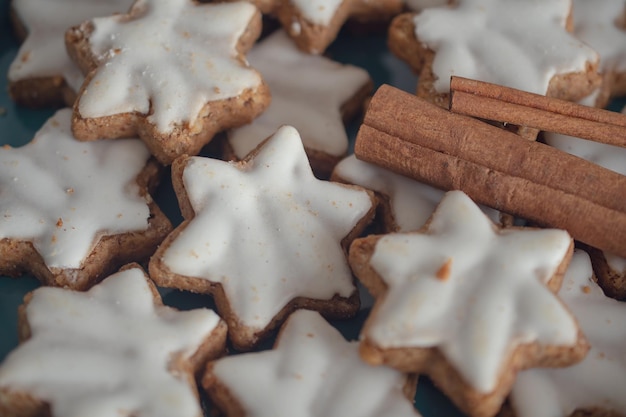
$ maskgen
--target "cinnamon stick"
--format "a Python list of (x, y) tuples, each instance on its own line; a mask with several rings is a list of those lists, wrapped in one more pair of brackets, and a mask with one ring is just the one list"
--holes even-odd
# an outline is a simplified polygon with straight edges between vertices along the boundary
[(546, 226), (565, 229), (576, 239), (603, 250), (626, 257), (626, 177), (541, 143), (523, 140), (519, 136), (472, 118), (452, 113), (393, 87), (384, 85), (373, 96), (355, 142), (355, 153), (358, 158), (445, 190), (462, 190), (477, 202)]
[(457, 113), (484, 119), (514, 124), (567, 135), (621, 147), (626, 147), (626, 115), (606, 110), (586, 106), (485, 82), (453, 76), (451, 78), (450, 111)]

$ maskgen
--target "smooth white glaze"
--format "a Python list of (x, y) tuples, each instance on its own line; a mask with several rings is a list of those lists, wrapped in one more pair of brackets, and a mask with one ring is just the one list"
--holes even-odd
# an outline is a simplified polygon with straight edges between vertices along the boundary
[(248, 415), (262, 417), (337, 417), (420, 416), (401, 391), (405, 380), (404, 374), (387, 367), (373, 367), (360, 360), (357, 341), (349, 342), (316, 312), (300, 310), (292, 314), (282, 330), (277, 345), (273, 350), (227, 357), (216, 362), (213, 372), (235, 397)]
[(577, 251), (566, 273), (562, 287), (558, 294), (576, 317), (591, 346), (590, 350), (582, 362), (566, 368), (552, 369), (533, 369), (521, 372), (518, 376), (511, 395), (512, 404), (518, 417), (541, 417), (570, 416), (576, 409), (601, 408), (617, 411), (621, 414), (626, 414), (626, 304), (606, 297), (599, 286), (593, 281), (591, 264), (588, 256), (585, 252)]
[(349, 297), (355, 290), (351, 272), (340, 243), (371, 208), (371, 200), (365, 191), (350, 189), (314, 178), (297, 130), (285, 125), (273, 135), (251, 162), (243, 166), (214, 159), (196, 157), (189, 159), (183, 174), (184, 186), (195, 214), (194, 218), (163, 254), (163, 262), (174, 273), (220, 283), (236, 316), (245, 326), (263, 329), (292, 298), (301, 297), (328, 300), (334, 296)]
[(208, 102), (235, 97), (247, 89), (254, 88), (261, 84), (261, 79), (258, 73), (237, 60), (236, 46), (256, 11), (256, 7), (247, 2), (200, 4), (190, 0), (139, 0), (132, 6), (137, 16), (129, 20), (125, 15), (93, 19), (94, 30), (89, 39), (92, 51), (101, 64), (80, 99), (78, 109), (83, 118), (94, 118), (130, 112), (137, 112), (145, 115), (152, 113), (146, 118), (161, 132), (169, 132), (176, 126), (186, 122), (194, 124), (202, 109)]
[[(495, 227), (467, 195), (458, 190), (447, 193), (438, 207), (425, 233), (397, 233), (384, 236), (377, 242), (370, 264), (388, 286), (388, 291), (376, 308), (376, 314), (369, 319), (364, 336), (383, 348), (404, 347), (437, 347), (473, 388), (481, 392), (490, 392), (495, 388), (503, 363), (518, 344), (535, 342), (542, 344), (570, 346), (576, 344), (578, 331), (575, 320), (546, 286), (567, 253), (571, 240), (567, 232), (554, 229), (503, 229), (497, 232)], [(441, 277), (437, 276), (446, 265), (449, 270)]]
[(272, 99), (270, 106), (257, 118), (251, 123), (230, 131), (228, 135), (229, 142), (238, 158), (242, 159), (264, 139), (270, 136), (282, 125), (288, 124), (298, 129), (306, 148), (317, 150), (336, 157), (346, 154), (348, 147), (348, 138), (342, 119), (341, 106), (352, 98), (369, 80), (369, 74), (363, 69), (333, 61), (323, 56), (307, 54), (299, 50), (285, 32), (281, 30), (271, 35), (253, 48), (248, 55), (249, 63), (259, 71), (270, 88)]
[(11, 82), (34, 78), (61, 76), (74, 91), (78, 91), (83, 82), (84, 78), (79, 68), (72, 62), (67, 53), (65, 43), (65, 31), (71, 27), (77, 25), (90, 18), (109, 15), (115, 12), (126, 12), (131, 4), (132, 0), (12, 0), (11, 5), (18, 18), (28, 32), (28, 36), (24, 41), (9, 68), (8, 77)]
[(143, 143), (137, 139), (127, 139), (111, 141), (79, 142), (71, 134), (71, 109), (62, 109), (45, 123), (29, 144), (19, 148), (3, 147), (0, 152), (0, 238), (32, 241), (48, 267), (79, 268), (101, 236), (146, 230), (150, 214), (147, 200), (140, 195), (136, 177), (141, 172), (150, 156), (149, 152)]
[(546, 94), (550, 80), (557, 74), (585, 72), (587, 63), (598, 61), (597, 53), (566, 31), (565, 24), (571, 8), (571, 0), (463, 0), (454, 8), (439, 7), (429, 8), (416, 15), (414, 19), (416, 37), (436, 53), (432, 70), (437, 78), (434, 85), (437, 92), (446, 94), (449, 90), (450, 77), (454, 75), (503, 85), (539, 94)]
[(172, 362), (177, 356), (184, 361), (194, 354), (219, 323), (219, 318), (212, 310), (202, 309), (181, 312), (166, 306), (157, 306), (142, 269), (134, 268), (112, 275), (87, 292), (77, 292), (59, 288), (43, 287), (36, 290), (26, 309), (32, 337), (10, 353), (0, 367), (0, 387), (27, 393), (50, 404), (52, 415), (66, 417), (135, 415), (145, 417), (199, 417), (202, 413), (195, 388), (189, 384), (187, 370), (180, 368)]
[(307, 21), (317, 25), (328, 26), (336, 12), (345, 0), (290, 0), (290, 2), (302, 15)]
[[(357, 159), (355, 155), (350, 155), (338, 163), (334, 170), (339, 177), (348, 182), (380, 193), (389, 197), (389, 202), (395, 221), (399, 228), (397, 231), (413, 231), (421, 228), (432, 214), (446, 192), (441, 190), (398, 174), (373, 164)], [(495, 223), (500, 223), (500, 211), (484, 206), (480, 206), (482, 211)]]

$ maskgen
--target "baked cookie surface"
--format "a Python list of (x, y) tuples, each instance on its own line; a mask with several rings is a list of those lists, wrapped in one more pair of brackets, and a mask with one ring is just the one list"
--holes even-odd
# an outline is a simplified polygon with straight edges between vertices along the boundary
[(298, 133), (293, 127), (286, 126), (281, 128), (243, 162), (231, 163), (202, 157), (180, 158), (173, 166), (173, 179), (185, 220), (164, 242), (149, 262), (151, 277), (161, 286), (178, 288), (214, 295), (220, 313), (228, 323), (231, 340), (238, 349), (251, 349), (296, 308), (304, 307), (322, 311), (325, 315), (337, 317), (353, 316), (359, 308), (358, 295), (346, 257), (347, 247), (374, 216), (373, 196), (363, 189), (320, 180), (313, 176)]
[(358, 351), (358, 341), (349, 342), (316, 312), (301, 310), (292, 314), (284, 325), (272, 350), (238, 355), (209, 363), (202, 381), (203, 386), (228, 417), (252, 415), (259, 416), (313, 416), (325, 417), (350, 415), (359, 417), (392, 416), (420, 416), (405, 396), (407, 392), (412, 399), (414, 389), (408, 376), (390, 368), (372, 367), (361, 360)]
[(65, 46), (65, 31), (70, 27), (90, 18), (107, 15), (117, 12), (125, 12), (131, 4), (131, 0), (113, 0), (109, 1), (93, 0), (12, 0), (11, 5), (13, 22), (18, 36), (24, 40), (8, 71), (9, 89), (12, 98), (20, 104), (32, 107), (39, 107), (64, 105), (71, 106), (84, 78), (79, 68), (72, 61), (68, 55)]
[(236, 158), (242, 159), (263, 140), (271, 135), (282, 125), (288, 124), (296, 128), (300, 134), (314, 171), (320, 178), (328, 178), (333, 167), (348, 151), (348, 137), (344, 123), (358, 113), (372, 88), (372, 83), (368, 73), (364, 70), (355, 66), (342, 64), (322, 56), (306, 54), (298, 49), (283, 30), (272, 34), (254, 47), (248, 55), (251, 65), (259, 71), (269, 86), (272, 96), (272, 102), (265, 112), (251, 123), (229, 131), (227, 135), (229, 148)]
[(3, 147), (0, 151), (0, 254), (0, 272), (13, 276), (29, 271), (45, 284), (86, 290), (102, 277), (128, 262), (146, 260), (171, 229), (171, 224), (149, 195), (150, 184), (158, 180), (159, 170), (150, 159), (150, 155), (144, 144), (135, 138), (116, 141), (80, 142), (72, 137), (70, 127), (71, 109), (62, 109), (50, 118), (29, 144), (19, 148)]
[(624, 392), (626, 381), (626, 304), (608, 298), (594, 280), (590, 260), (586, 252), (576, 251), (565, 275), (563, 285), (558, 294), (577, 318), (583, 331), (589, 340), (590, 350), (583, 361), (570, 367), (559, 369), (533, 369), (521, 372), (512, 390), (511, 401), (515, 414), (519, 417), (571, 416), (577, 411), (589, 416), (626, 416), (626, 399)]
[(173, 416), (198, 417), (202, 414), (193, 375), (207, 360), (215, 358), (225, 350), (226, 326), (212, 310), (202, 309), (181, 312), (163, 305), (156, 289), (139, 267), (133, 266), (110, 276), (87, 292), (79, 292), (58, 288), (39, 288), (29, 295), (21, 309), (21, 334), (24, 340), (0, 365), (0, 416), (42, 416), (63, 417), (89, 414), (102, 416), (131, 415), (146, 417)]
[(73, 132), (81, 140), (139, 135), (161, 163), (169, 164), (178, 156), (185, 154), (195, 155), (219, 131), (249, 122), (269, 105), (269, 92), (260, 75), (246, 64), (245, 54), (259, 36), (261, 28), (260, 14), (254, 6), (245, 2), (200, 4), (192, 0), (137, 0), (127, 14), (95, 19), (67, 31), (66, 40), (69, 53), (87, 75), (74, 107)]
[(403, 371), (427, 374), (460, 409), (472, 416), (492, 416), (497, 413), (511, 388), (516, 370), (534, 366), (565, 366), (580, 360), (587, 351), (587, 345), (574, 318), (553, 293), (559, 288), (562, 275), (571, 255), (572, 240), (566, 232), (554, 229), (497, 229), (463, 192), (453, 191), (447, 193), (424, 229), (420, 232), (373, 235), (355, 240), (350, 248), (350, 264), (358, 278), (376, 298), (376, 302), (361, 332), (361, 352), (365, 360), (374, 364), (387, 364)]
[(421, 74), (416, 94), (443, 106), (447, 106), (450, 79), (452, 75), (489, 82), (539, 94), (570, 100), (579, 100), (587, 95), (600, 84), (600, 78), (596, 72), (598, 64), (598, 54), (568, 31), (571, 27), (571, 0), (551, 0), (546, 2), (485, 0), (463, 0), (450, 7), (438, 7), (428, 8), (419, 13), (406, 13), (395, 18), (389, 30), (389, 43), (391, 50)]

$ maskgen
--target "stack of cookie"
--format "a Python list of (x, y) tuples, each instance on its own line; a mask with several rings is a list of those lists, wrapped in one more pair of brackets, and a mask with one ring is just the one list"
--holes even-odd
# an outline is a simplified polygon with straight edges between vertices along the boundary
[[(408, 1), (392, 0), (296, 1), (94, 0), (11, 0), (12, 27), (23, 42), (8, 72), (8, 91), (16, 109), (66, 107), (56, 111), (25, 147), (0, 149), (0, 275), (36, 277), (43, 286), (27, 294), (17, 314), (20, 344), (0, 362), (0, 416), (202, 416), (203, 402), (227, 415), (397, 416), (436, 415), (435, 400), (414, 401), (419, 375), (431, 381), (458, 410), (456, 414), (478, 417), (512, 414), (519, 416), (626, 415), (626, 307), (620, 299), (626, 298), (626, 151), (621, 147), (550, 133), (526, 124), (491, 123), (488, 128), (511, 135), (511, 140), (562, 149), (610, 170), (615, 200), (607, 204), (613, 226), (609, 247), (579, 235), (578, 229), (550, 228), (550, 217), (523, 218), (507, 204), (525, 193), (515, 190), (500, 196), (500, 172), (489, 168), (486, 181), (460, 163), (439, 163), (443, 149), (433, 153), (383, 140), (390, 131), (401, 138), (449, 118), (434, 116), (421, 128), (419, 118), (377, 97), (373, 88), (395, 79), (352, 64), (333, 46), (344, 39), (367, 54), (368, 42), (378, 38), (419, 77), (409, 97), (448, 114), (451, 76), (459, 76), (602, 108), (626, 93), (626, 3), (617, 0), (552, 0), (544, 2), (509, 0)], [(163, 304), (169, 289), (207, 295), (201, 307), (184, 312)], [(530, 154), (501, 154), (509, 172), (520, 172)], [(352, 148), (345, 124), (363, 112), (366, 116)], [(414, 165), (445, 180), (426, 183), (407, 176)], [(370, 127), (381, 140), (361, 152)], [(470, 193), (477, 181), (493, 194), (486, 198)], [(392, 163), (378, 166), (364, 155), (385, 155)], [(359, 340), (347, 341), (344, 322)]]

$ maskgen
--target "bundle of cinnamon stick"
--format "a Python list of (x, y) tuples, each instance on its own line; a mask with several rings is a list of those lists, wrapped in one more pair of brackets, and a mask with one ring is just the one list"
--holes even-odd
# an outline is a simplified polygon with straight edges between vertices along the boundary
[[(453, 113), (393, 87), (383, 84), (373, 96), (356, 139), (355, 153), (358, 158), (445, 190), (462, 190), (477, 202), (544, 226), (566, 229), (576, 240), (626, 258), (626, 177), (585, 160), (539, 142), (526, 140), (516, 134), (468, 116)], [(477, 81), (453, 78), (451, 85), (451, 110), (486, 119), (517, 124), (626, 147), (626, 116)]]

